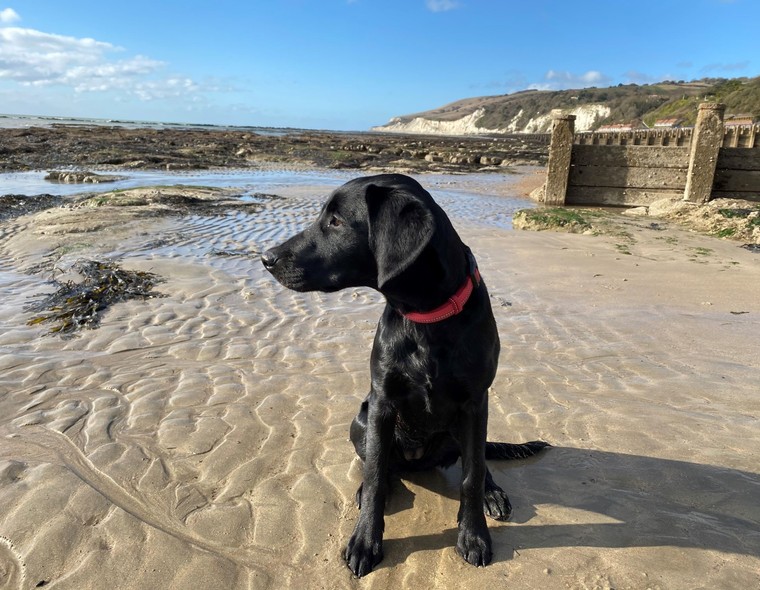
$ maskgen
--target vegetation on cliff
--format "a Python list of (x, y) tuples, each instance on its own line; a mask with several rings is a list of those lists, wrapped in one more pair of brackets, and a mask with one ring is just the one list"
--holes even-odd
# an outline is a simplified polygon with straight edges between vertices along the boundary
[(609, 115), (595, 121), (594, 128), (609, 124), (626, 123), (652, 126), (656, 120), (666, 118), (679, 118), (683, 125), (692, 125), (696, 118), (698, 104), (707, 100), (721, 102), (726, 105), (726, 116), (741, 114), (760, 116), (760, 77), (727, 79), (721, 78), (707, 78), (690, 82), (678, 81), (665, 81), (657, 84), (643, 85), (631, 84), (605, 88), (589, 88), (573, 90), (550, 91), (528, 90), (506, 95), (471, 98), (458, 101), (434, 110), (398, 117), (402, 123), (418, 117), (440, 121), (452, 121), (465, 117), (481, 109), (483, 113), (475, 124), (484, 129), (524, 131), (532, 128), (531, 123), (555, 109), (571, 110), (583, 105), (604, 105), (610, 109)]

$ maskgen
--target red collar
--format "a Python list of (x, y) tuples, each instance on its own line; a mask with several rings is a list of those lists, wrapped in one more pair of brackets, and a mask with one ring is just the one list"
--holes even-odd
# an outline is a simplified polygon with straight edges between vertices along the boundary
[(453, 296), (450, 297), (447, 302), (435, 309), (428, 312), (412, 312), (401, 314), (407, 319), (415, 323), (423, 323), (421, 324), (435, 323), (452, 317), (460, 313), (463, 309), (473, 291), (480, 283), (481, 279), (479, 271), (473, 258), (471, 258), (471, 274), (468, 275), (464, 283)]

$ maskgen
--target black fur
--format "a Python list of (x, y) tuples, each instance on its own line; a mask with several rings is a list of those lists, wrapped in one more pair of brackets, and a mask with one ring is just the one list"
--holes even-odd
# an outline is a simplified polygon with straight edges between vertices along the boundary
[(363, 482), (356, 495), (361, 512), (344, 555), (348, 565), (356, 576), (367, 575), (382, 559), (383, 512), (390, 473), (452, 465), (461, 456), (463, 470), (457, 550), (472, 565), (485, 566), (491, 561), (491, 540), (483, 513), (500, 520), (508, 518), (511, 508), (507, 495), (494, 481), (485, 463), (486, 458), (505, 459), (529, 457), (548, 445), (542, 442), (515, 444), (486, 442), (487, 392), (496, 372), (500, 343), (485, 284), (481, 280), (460, 314), (437, 323), (419, 325), (404, 318), (400, 312), (433, 310), (446, 301), (469, 277), (469, 249), (463, 244), (444, 212), (415, 180), (396, 174), (359, 178), (346, 183), (331, 195), (315, 223), (283, 244), (264, 253), (262, 260), (266, 268), (286, 287), (300, 291), (334, 291), (356, 285), (378, 289), (388, 301), (378, 325), (371, 355), (371, 389), (350, 429), (351, 440), (364, 463)]

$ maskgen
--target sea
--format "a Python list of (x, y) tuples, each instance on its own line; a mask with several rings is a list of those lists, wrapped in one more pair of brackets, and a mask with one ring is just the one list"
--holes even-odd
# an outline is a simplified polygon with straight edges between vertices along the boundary
[(304, 131), (303, 129), (270, 127), (244, 126), (235, 126), (173, 122), (161, 122), (137, 120), (104, 119), (96, 118), (79, 118), (33, 115), (0, 114), (0, 128), (51, 127), (55, 125), (68, 125), (121, 127), (131, 129), (143, 128), (156, 129), (196, 129), (201, 130), (206, 129), (248, 131), (266, 135), (282, 135)]

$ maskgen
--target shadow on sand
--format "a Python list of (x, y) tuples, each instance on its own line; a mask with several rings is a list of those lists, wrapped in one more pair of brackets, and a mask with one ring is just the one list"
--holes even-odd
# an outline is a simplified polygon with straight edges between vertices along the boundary
[[(579, 546), (613, 548), (667, 546), (704, 549), (760, 557), (760, 474), (701, 464), (584, 449), (554, 447), (531, 459), (506, 463), (488, 462), (495, 479), (509, 494), (514, 508), (511, 524), (489, 521), (494, 547), (494, 561), (509, 560), (516, 549), (571, 547)], [(383, 568), (398, 564), (417, 551), (438, 550), (455, 545), (457, 532), (454, 526), (437, 534), (387, 540)], [(459, 466), (406, 476), (406, 480), (458, 501)], [(538, 506), (544, 514), (557, 508), (558, 516), (573, 510), (587, 522), (569, 522), (565, 524), (526, 524), (535, 516)], [(392, 514), (412, 507), (414, 495), (403, 483), (394, 485), (388, 512)]]

